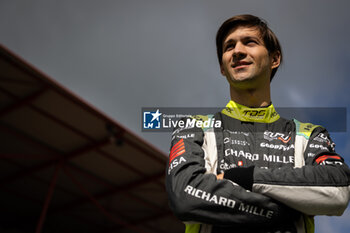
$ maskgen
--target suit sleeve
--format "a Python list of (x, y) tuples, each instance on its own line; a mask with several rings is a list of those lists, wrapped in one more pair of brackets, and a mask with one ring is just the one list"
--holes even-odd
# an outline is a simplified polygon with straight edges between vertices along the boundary
[(260, 226), (267, 226), (271, 224), (282, 224), (285, 219), (290, 221), (290, 216), (294, 214), (296, 217), (298, 213), (278, 202), (258, 193), (250, 192), (228, 180), (217, 180), (216, 175), (207, 173), (206, 167), (205, 153), (202, 148), (204, 140), (204, 133), (202, 129), (193, 127), (194, 128), (178, 128), (174, 130), (168, 164), (166, 171), (166, 188), (168, 195), (170, 208), (179, 219), (183, 221), (190, 221), (216, 225), (231, 226), (233, 225), (242, 226), (250, 224), (260, 224)]
[(310, 215), (342, 215), (348, 204), (350, 195), (350, 171), (343, 158), (335, 152), (333, 143), (327, 131), (323, 127), (318, 127), (313, 131), (307, 144), (303, 155), (305, 164), (296, 168), (265, 169), (254, 168), (253, 179), (253, 191), (259, 193), (266, 195), (287, 205), (303, 213)]

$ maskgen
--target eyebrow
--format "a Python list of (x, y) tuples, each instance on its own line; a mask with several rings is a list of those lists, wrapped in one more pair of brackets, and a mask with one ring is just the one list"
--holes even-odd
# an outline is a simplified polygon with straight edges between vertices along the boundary
[[(252, 39), (261, 40), (261, 38), (257, 36), (245, 36), (241, 39), (243, 40), (247, 40)], [(229, 39), (228, 41), (224, 41), (224, 44), (230, 43), (234, 41), (233, 39)]]
[[(253, 39), (261, 42), (261, 38), (257, 36), (245, 36), (241, 39), (244, 41), (245, 40)], [(232, 39), (227, 40), (229, 41), (224, 41), (223, 45), (223, 49), (227, 44), (229, 44), (235, 41)]]
[(248, 39), (251, 39), (260, 40), (261, 38), (257, 36), (248, 36), (246, 37), (242, 38), (246, 40)]
[(223, 45), (233, 42), (233, 39), (229, 39), (231, 40), (225, 41), (224, 40)]

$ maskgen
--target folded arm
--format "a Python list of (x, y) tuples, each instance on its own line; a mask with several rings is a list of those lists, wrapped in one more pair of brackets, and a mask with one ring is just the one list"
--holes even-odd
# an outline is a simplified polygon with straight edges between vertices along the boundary
[(202, 129), (196, 128), (190, 129), (178, 129), (174, 131), (172, 143), (166, 175), (166, 187), (168, 194), (171, 210), (183, 221), (192, 221), (210, 224), (223, 225), (240, 225), (259, 224), (267, 226), (271, 224), (277, 224), (282, 222), (286, 219), (290, 220), (291, 215), (297, 215), (297, 213), (284, 205), (264, 195), (248, 191), (241, 187), (226, 179), (217, 179), (216, 175), (207, 173), (206, 166), (206, 154), (202, 148), (204, 141), (204, 133)]
[(305, 163), (303, 166), (292, 168), (288, 167), (284, 167), (276, 169), (263, 169), (255, 167), (245, 168), (235, 168), (230, 170), (225, 174), (225, 178), (229, 179), (254, 192), (266, 195), (287, 205), (303, 213), (310, 215), (341, 215), (348, 205), (350, 194), (350, 172), (349, 168), (345, 163), (342, 157), (335, 153), (334, 148), (334, 144), (331, 140), (327, 132), (324, 128), (318, 127), (312, 134), (306, 146), (306, 149), (303, 155)]

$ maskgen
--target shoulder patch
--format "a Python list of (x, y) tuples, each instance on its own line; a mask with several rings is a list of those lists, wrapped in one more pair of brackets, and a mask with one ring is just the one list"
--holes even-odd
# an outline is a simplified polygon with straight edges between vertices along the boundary
[(303, 136), (307, 139), (309, 139), (314, 129), (318, 128), (319, 127), (323, 127), (319, 125), (315, 125), (311, 123), (303, 123), (295, 119), (293, 119), (294, 122), (296, 126), (296, 134), (299, 135)]

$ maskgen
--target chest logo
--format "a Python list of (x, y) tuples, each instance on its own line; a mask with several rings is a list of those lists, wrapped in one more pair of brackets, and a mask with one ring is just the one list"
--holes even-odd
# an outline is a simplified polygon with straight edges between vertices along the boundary
[(264, 139), (271, 141), (274, 140), (279, 140), (283, 142), (284, 143), (288, 143), (290, 141), (291, 137), (291, 132), (290, 132), (287, 134), (285, 134), (277, 132), (265, 131), (264, 134)]

